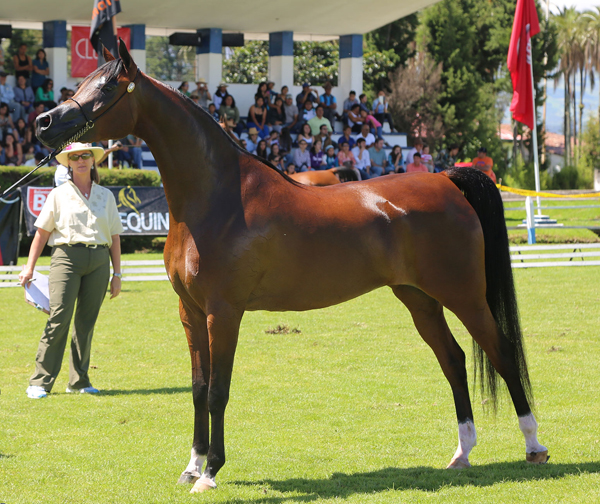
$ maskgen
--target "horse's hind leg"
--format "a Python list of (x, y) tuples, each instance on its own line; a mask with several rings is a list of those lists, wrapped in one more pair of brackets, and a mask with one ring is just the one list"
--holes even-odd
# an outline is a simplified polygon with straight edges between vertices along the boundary
[(519, 426), (525, 438), (526, 450), (526, 461), (536, 464), (544, 463), (548, 460), (547, 449), (537, 441), (537, 423), (531, 409), (524, 389), (521, 380), (517, 363), (509, 342), (505, 336), (501, 334), (485, 300), (481, 299), (480, 301), (464, 302), (460, 305), (450, 307), (465, 326), (471, 335), (486, 354), (494, 367), (506, 383), (519, 420)]
[(208, 339), (207, 319), (205, 315), (199, 308), (186, 306), (180, 298), (180, 317), (187, 336), (191, 359), (192, 369), (192, 380), (193, 400), (195, 412), (194, 433), (190, 462), (179, 478), (178, 483), (193, 483), (201, 477), (203, 465), (206, 459), (209, 447), (209, 421), (208, 398), (208, 387), (210, 368), (210, 359)]
[(409, 309), (416, 327), (424, 341), (432, 348), (449, 383), (453, 393), (458, 423), (458, 431), (459, 443), (455, 454), (447, 468), (460, 468), (471, 467), (468, 459), (469, 453), (476, 443), (476, 432), (473, 420), (473, 415), (469, 395), (465, 362), (465, 355), (451, 333), (444, 316), (441, 304), (417, 288), (409, 286), (396, 286), (391, 288), (394, 293)]

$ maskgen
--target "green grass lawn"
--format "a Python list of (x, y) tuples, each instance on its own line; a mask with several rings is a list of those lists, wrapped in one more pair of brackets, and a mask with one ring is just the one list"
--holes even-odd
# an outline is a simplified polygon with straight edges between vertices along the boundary
[[(57, 503), (279, 503), (520, 502), (600, 502), (600, 410), (598, 387), (600, 380), (600, 267), (519, 270), (515, 272), (542, 443), (548, 446), (552, 458), (547, 466), (528, 466), (524, 461), (524, 441), (506, 393), (496, 417), (483, 411), (479, 395), (473, 397), (479, 445), (471, 453), (472, 468), (457, 472), (444, 469), (456, 449), (457, 429), (451, 391), (430, 349), (418, 336), (407, 311), (386, 288), (329, 309), (303, 313), (248, 312), (242, 323), (226, 423), (227, 463), (217, 477), (218, 490), (199, 495), (189, 495), (189, 487), (175, 484), (188, 461), (193, 429), (189, 358), (185, 337), (178, 319), (177, 299), (168, 282), (125, 283), (122, 295), (103, 304), (92, 351), (92, 383), (103, 391), (99, 396), (66, 395), (68, 357), (52, 394), (46, 400), (29, 400), (24, 392), (33, 369), (36, 348), (46, 317), (24, 303), (21, 289), (0, 289), (0, 502), (8, 504)], [(448, 318), (458, 341), (470, 357), (472, 340), (454, 316)], [(301, 332), (282, 334), (264, 333), (280, 324)]]

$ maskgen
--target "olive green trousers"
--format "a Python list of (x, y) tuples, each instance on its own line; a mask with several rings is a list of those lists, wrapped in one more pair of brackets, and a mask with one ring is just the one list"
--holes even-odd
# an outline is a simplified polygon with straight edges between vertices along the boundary
[(88, 373), (94, 327), (106, 292), (110, 274), (110, 257), (108, 248), (102, 247), (94, 249), (83, 247), (55, 246), (52, 251), (49, 285), (50, 315), (38, 347), (35, 372), (30, 381), (30, 385), (39, 386), (50, 392), (60, 371), (67, 341), (70, 324), (75, 312), (71, 342), (69, 384), (70, 389), (80, 389), (91, 386)]

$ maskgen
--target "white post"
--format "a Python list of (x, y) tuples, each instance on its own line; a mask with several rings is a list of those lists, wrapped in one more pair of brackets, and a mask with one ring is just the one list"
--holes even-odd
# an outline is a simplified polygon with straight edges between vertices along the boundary
[(533, 202), (531, 197), (527, 196), (525, 201), (526, 213), (526, 221), (528, 237), (528, 244), (536, 244), (535, 227), (535, 222)]
[[(108, 155), (108, 169), (112, 169), (113, 167), (113, 152), (110, 152)], [(113, 147), (113, 140), (108, 140), (108, 147), (109, 149)]]
[[(533, 68), (531, 46), (531, 40), (529, 37), (528, 44), (528, 57), (530, 68), (532, 92), (533, 112), (533, 118), (534, 122), (532, 132), (534, 160), (535, 190), (539, 193), (541, 189), (540, 188), (539, 162), (538, 157), (537, 128), (537, 121), (535, 101), (536, 96), (535, 91), (533, 73)], [(538, 210), (538, 215), (542, 216), (540, 196), (539, 198), (539, 194), (536, 198)]]

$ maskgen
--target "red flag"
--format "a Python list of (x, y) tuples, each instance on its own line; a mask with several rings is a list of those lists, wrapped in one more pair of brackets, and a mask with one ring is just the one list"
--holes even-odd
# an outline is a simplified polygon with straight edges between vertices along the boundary
[(540, 30), (536, 7), (535, 0), (517, 0), (515, 16), (507, 60), (507, 65), (510, 72), (513, 86), (513, 97), (510, 109), (514, 119), (533, 129), (535, 124), (534, 113), (533, 94), (531, 74), (531, 37), (537, 34)]

